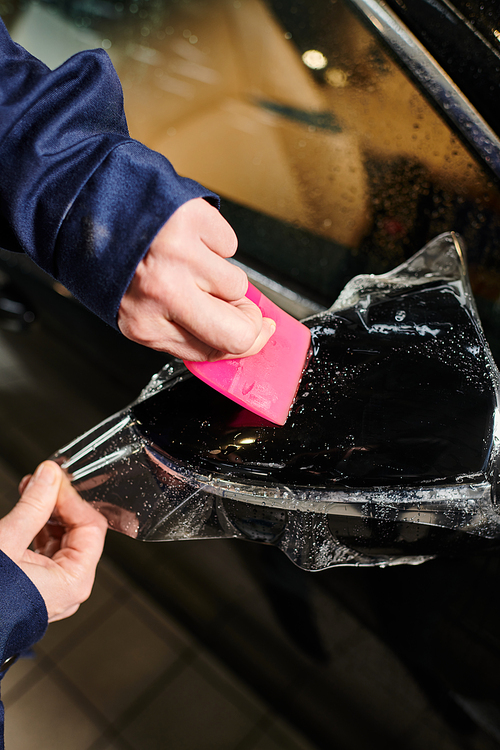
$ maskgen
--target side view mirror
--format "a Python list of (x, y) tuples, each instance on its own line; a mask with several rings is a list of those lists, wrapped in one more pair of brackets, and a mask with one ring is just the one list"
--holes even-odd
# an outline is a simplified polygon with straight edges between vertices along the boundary
[(180, 362), (168, 365), (155, 376), (134, 403), (59, 451), (54, 457), (69, 473), (78, 492), (106, 515), (111, 528), (145, 541), (233, 537), (276, 545), (304, 570), (319, 570), (338, 565), (383, 565), (421, 562), (436, 555), (494, 546), (500, 542), (500, 516), (497, 511), (497, 469), (499, 462), (499, 375), (483, 333), (470, 288), (461, 240), (452, 232), (438, 236), (402, 265), (383, 275), (361, 275), (350, 281), (330, 310), (303, 321), (311, 329), (313, 352), (286, 424), (280, 428), (238, 406), (193, 377)]

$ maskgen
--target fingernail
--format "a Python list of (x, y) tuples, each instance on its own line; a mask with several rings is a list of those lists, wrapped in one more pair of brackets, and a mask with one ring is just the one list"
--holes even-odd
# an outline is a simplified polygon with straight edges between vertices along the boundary
[(56, 474), (53, 462), (47, 461), (39, 465), (33, 475), (32, 479), (30, 480), (30, 484), (35, 481), (44, 484), (50, 485), (54, 483), (56, 478)]
[(24, 489), (27, 487), (32, 476), (31, 474), (27, 474), (20, 480), (19, 485), (19, 489), (23, 488)]
[(271, 329), (271, 335), (273, 335), (276, 330), (276, 323), (273, 319), (267, 318), (268, 323)]

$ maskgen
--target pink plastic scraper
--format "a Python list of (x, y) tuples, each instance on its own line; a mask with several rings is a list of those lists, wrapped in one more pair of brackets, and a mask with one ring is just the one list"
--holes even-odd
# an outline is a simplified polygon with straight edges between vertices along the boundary
[(285, 423), (296, 394), (308, 355), (311, 337), (309, 329), (277, 306), (250, 284), (246, 296), (258, 306), (264, 316), (274, 320), (276, 324), (276, 331), (261, 351), (250, 357), (225, 360), (214, 362), (184, 362), (188, 369), (195, 375), (213, 388), (242, 406), (272, 422), (281, 425)]

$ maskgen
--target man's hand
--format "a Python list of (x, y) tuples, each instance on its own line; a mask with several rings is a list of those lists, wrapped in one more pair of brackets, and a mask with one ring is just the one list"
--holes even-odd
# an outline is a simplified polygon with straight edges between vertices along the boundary
[(189, 201), (176, 210), (159, 232), (137, 269), (132, 281), (122, 300), (118, 315), (118, 326), (124, 335), (136, 342), (186, 360), (199, 361), (246, 356), (257, 353), (265, 345), (276, 328), (272, 320), (262, 317), (259, 308), (244, 296), (248, 286), (248, 279), (243, 271), (225, 260), (236, 252), (237, 244), (236, 235), (230, 226), (215, 208), (200, 197)]
[[(57, 464), (51, 461), (46, 461), (40, 465), (33, 476), (25, 478), (20, 484), (21, 498), (9, 514), (0, 520), (0, 549), (14, 561), (27, 575), (38, 589), (45, 602), (50, 622), (68, 617), (74, 613), (91, 592), (97, 564), (102, 553), (107, 526), (106, 519), (80, 497)], [(33, 539), (36, 552), (28, 549)]]

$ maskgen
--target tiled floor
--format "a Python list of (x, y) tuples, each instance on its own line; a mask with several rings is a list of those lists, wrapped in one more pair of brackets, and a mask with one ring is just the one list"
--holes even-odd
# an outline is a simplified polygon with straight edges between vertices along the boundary
[[(12, 667), (2, 682), (2, 695), (6, 709), (6, 750), (127, 750), (226, 750), (311, 750), (312, 746), (270, 711), (264, 703), (188, 633), (136, 589), (108, 559), (102, 559), (92, 595), (73, 617), (50, 625), (46, 635), (35, 648), (34, 658), (21, 660)], [(16, 498), (16, 479), (5, 465), (0, 465), (1, 499), (3, 513)]]

